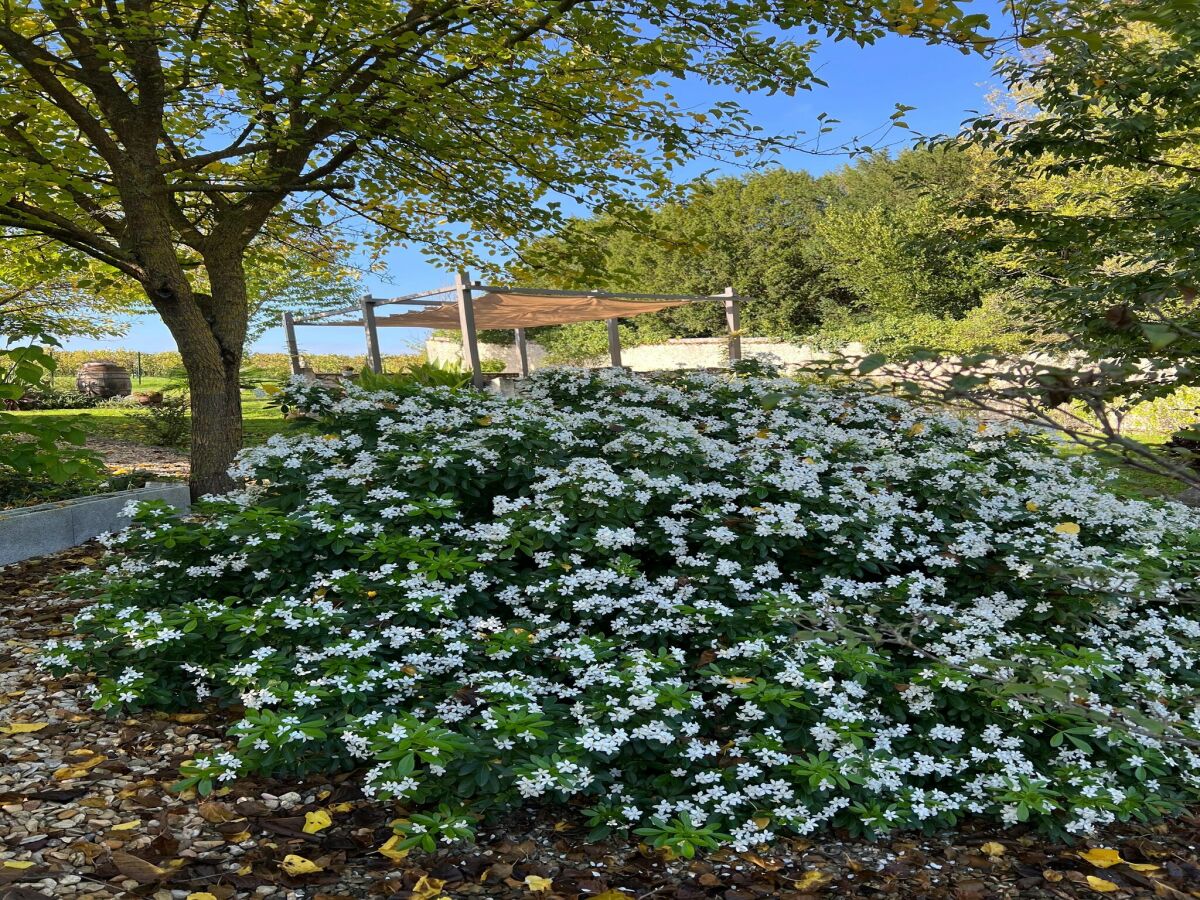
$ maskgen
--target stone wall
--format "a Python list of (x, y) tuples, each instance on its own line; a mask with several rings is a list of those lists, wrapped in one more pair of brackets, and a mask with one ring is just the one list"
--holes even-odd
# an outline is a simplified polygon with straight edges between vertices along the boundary
[[(672, 339), (664, 343), (622, 348), (622, 363), (635, 371), (652, 371), (724, 367), (727, 363), (728, 338), (709, 338)], [(759, 337), (742, 337), (742, 355), (744, 359), (759, 358), (787, 367), (801, 365), (830, 356), (810, 346)], [(432, 336), (426, 343), (427, 358), (436, 363), (462, 365), (461, 343), (450, 339)], [(482, 361), (499, 360), (504, 363), (506, 372), (520, 371), (516, 347), (480, 343), (480, 355)], [(530, 340), (528, 347), (531, 370), (546, 365), (544, 348)], [(855, 357), (864, 353), (861, 344), (848, 344), (841, 352)], [(589, 365), (602, 366), (609, 362), (606, 356), (589, 361)]]

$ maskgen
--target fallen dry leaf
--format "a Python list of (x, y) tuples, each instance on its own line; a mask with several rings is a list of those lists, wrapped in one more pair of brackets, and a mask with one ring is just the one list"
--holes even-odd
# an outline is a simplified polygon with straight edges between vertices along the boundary
[(1124, 862), (1117, 850), (1106, 848), (1094, 848), (1086, 851), (1077, 853), (1078, 856), (1098, 868), (1107, 868)]
[(218, 801), (211, 800), (200, 803), (197, 808), (198, 813), (207, 822), (214, 824), (219, 824), (235, 820), (243, 817), (225, 804)]
[(120, 874), (141, 884), (153, 883), (168, 874), (167, 870), (131, 854), (115, 850), (112, 855), (113, 863)]
[(13, 723), (0, 727), (0, 733), (11, 734), (19, 734), (36, 732), (48, 726), (49, 722), (29, 722), (27, 723)]
[(32, 867), (35, 863), (31, 861), (4, 860), (3, 866), (7, 868), (21, 870)]
[(186, 900), (219, 900), (214, 894), (207, 892), (195, 892), (188, 895), (187, 896)]
[(525, 877), (524, 883), (530, 892), (545, 892), (550, 890), (553, 884), (552, 879), (530, 874)]
[(332, 824), (332, 819), (329, 813), (324, 810), (317, 810), (305, 813), (305, 822), (302, 828), (303, 832), (309, 834), (314, 834), (328, 827)]
[(616, 889), (609, 889), (600, 894), (595, 896), (592, 900), (633, 900), (632, 896)]
[(1136, 863), (1126, 862), (1125, 864), (1131, 869), (1138, 872), (1146, 873), (1160, 870), (1162, 868), (1159, 865), (1150, 863)]
[(287, 854), (279, 865), (287, 875), (293, 876), (316, 873), (322, 871), (323, 867), (308, 859), (294, 854)]
[(396, 845), (400, 842), (400, 835), (394, 835), (379, 848), (378, 852), (385, 857), (395, 862), (403, 861), (409, 854), (409, 849), (397, 849)]
[(989, 841), (980, 846), (980, 850), (990, 857), (998, 857), (1004, 855), (1006, 848), (1003, 844), (993, 841)]
[(111, 826), (110, 830), (115, 831), (126, 831), (136, 829), (141, 823), (140, 819), (136, 819), (131, 821)]
[(423, 875), (410, 890), (411, 900), (431, 900), (441, 894), (442, 888), (445, 884), (444, 880), (433, 878), (428, 875)]
[(1120, 889), (1117, 885), (1110, 881), (1090, 874), (1086, 879), (1088, 886), (1093, 890), (1097, 892), (1106, 893), (1114, 892)]
[(802, 892), (807, 892), (812, 891), (826, 884), (832, 880), (832, 876), (825, 872), (814, 869), (805, 872), (803, 876), (794, 882), (795, 889)]

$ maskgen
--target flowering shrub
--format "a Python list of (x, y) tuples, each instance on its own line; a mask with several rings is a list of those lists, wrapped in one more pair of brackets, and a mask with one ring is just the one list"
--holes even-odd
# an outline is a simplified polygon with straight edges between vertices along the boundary
[(1112, 820), (1166, 815), (1200, 796), (1200, 624), (1192, 609), (1200, 544), (1197, 514), (1172, 503), (1123, 500), (1106, 491), (1087, 460), (1063, 460), (1035, 433), (924, 411), (895, 398), (798, 386), (783, 379), (692, 375), (656, 382), (620, 373), (542, 373), (515, 400), (441, 387), (410, 387), (402, 394), (290, 384), (283, 403), (309, 410), (327, 433), (272, 439), (239, 459), (247, 491), (201, 504), (198, 518), (181, 519), (163, 505), (142, 505), (103, 575), (80, 586), (101, 596), (47, 656), (52, 668), (94, 670), (99, 708), (186, 708), (210, 701), (244, 710), (227, 753), (187, 763), (182, 784), (204, 791), (244, 773), (363, 767), (367, 793), (416, 811), (400, 828), (404, 847), (463, 837), (478, 818), (539, 798), (580, 804), (598, 836), (628, 830), (682, 853), (727, 842), (740, 847), (833, 824), (868, 833), (949, 826), (969, 814), (1081, 833)]

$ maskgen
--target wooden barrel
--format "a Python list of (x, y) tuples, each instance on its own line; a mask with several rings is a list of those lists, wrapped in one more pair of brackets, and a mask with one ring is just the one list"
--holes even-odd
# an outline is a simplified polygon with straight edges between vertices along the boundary
[(77, 373), (76, 386), (81, 393), (104, 398), (130, 395), (132, 388), (130, 373), (119, 365), (110, 361), (90, 361), (83, 364)]

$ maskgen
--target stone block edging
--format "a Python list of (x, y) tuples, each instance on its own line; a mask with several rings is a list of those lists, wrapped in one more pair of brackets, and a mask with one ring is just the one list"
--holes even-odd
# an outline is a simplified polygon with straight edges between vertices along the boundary
[(163, 500), (185, 513), (190, 507), (190, 495), (187, 483), (150, 483), (143, 487), (21, 508), (0, 511), (0, 566), (59, 551), (81, 544), (102, 533), (119, 531), (130, 522), (121, 512), (129, 501)]

